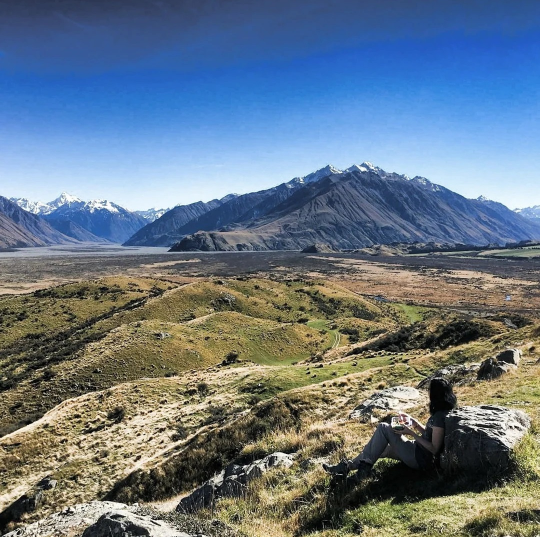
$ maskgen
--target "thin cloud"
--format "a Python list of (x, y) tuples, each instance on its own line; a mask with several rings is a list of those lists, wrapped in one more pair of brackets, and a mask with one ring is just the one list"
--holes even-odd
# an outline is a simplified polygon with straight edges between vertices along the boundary
[(234, 0), (0, 0), (0, 47), (7, 53), (0, 61), (0, 66), (22, 70), (99, 72), (120, 68), (190, 69), (199, 66), (219, 66), (252, 61), (276, 61), (298, 57), (342, 47), (353, 47), (368, 42), (426, 38), (450, 32), (478, 33), (483, 32), (517, 33), (540, 28), (540, 2), (496, 0), (436, 0), (274, 0), (270, 2)]

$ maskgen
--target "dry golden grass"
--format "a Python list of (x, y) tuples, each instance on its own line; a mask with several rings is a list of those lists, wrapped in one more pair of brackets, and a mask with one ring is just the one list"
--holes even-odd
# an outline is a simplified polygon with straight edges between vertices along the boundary
[[(375, 336), (378, 330), (394, 330), (406, 321), (423, 321), (429, 333), (451, 319), (424, 309), (380, 305), (359, 299), (339, 286), (310, 282), (277, 282), (269, 280), (224, 280), (193, 283), (150, 299), (145, 306), (99, 321), (106, 337), (83, 347), (77, 361), (55, 364), (55, 375), (46, 386), (82, 384), (91, 379), (99, 390), (68, 399), (48, 412), (41, 420), (0, 439), (0, 509), (4, 508), (44, 476), (51, 475), (59, 480), (59, 487), (47, 493), (44, 507), (34, 518), (78, 502), (99, 498), (149, 502), (168, 506), (233, 460), (242, 464), (278, 450), (298, 454), (291, 470), (276, 469), (251, 485), (245, 499), (224, 499), (203, 516), (213, 516), (249, 535), (269, 537), (376, 535), (454, 535), (531, 537), (540, 531), (534, 510), (539, 493), (538, 436), (540, 429), (540, 367), (536, 349), (540, 349), (540, 329), (538, 323), (512, 330), (500, 320), (486, 321), (493, 330), (471, 342), (456, 347), (425, 349), (417, 346), (403, 352), (369, 350), (357, 355), (347, 355), (357, 344), (323, 352), (331, 345), (331, 331), (356, 327), (361, 341)], [(347, 420), (349, 412), (376, 389), (398, 385), (416, 385), (424, 376), (445, 364), (478, 362), (510, 345), (524, 350), (524, 361), (516, 373), (494, 381), (455, 388), (461, 404), (493, 403), (524, 410), (533, 418), (534, 429), (516, 452), (516, 473), (508, 479), (489, 484), (419, 475), (393, 462), (379, 462), (374, 477), (350, 493), (333, 491), (319, 463), (356, 455), (372, 434), (372, 426)], [(216, 367), (231, 350), (239, 351), (240, 364)], [(31, 377), (19, 385), (20, 400), (32, 393)], [(293, 321), (304, 315), (313, 320), (312, 328)], [(427, 408), (411, 409), (419, 419), (427, 419)], [(155, 337), (165, 331), (172, 337)]]

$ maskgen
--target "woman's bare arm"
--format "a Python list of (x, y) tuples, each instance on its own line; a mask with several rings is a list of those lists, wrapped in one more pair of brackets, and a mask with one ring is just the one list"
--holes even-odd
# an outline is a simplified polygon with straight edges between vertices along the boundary
[(444, 437), (445, 429), (442, 427), (433, 427), (432, 432), (432, 438), (431, 442), (414, 433), (412, 435), (418, 443), (433, 454), (435, 455), (440, 452), (443, 446), (444, 442)]

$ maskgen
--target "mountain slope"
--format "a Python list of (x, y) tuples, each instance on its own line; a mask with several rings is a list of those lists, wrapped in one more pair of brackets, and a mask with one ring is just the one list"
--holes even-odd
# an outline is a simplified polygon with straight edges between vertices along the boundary
[(70, 220), (66, 219), (58, 219), (50, 218), (48, 221), (50, 225), (58, 231), (81, 242), (104, 243), (110, 242), (105, 239), (97, 236)]
[(175, 239), (170, 237), (176, 230), (192, 220), (221, 205), (222, 201), (215, 199), (206, 203), (201, 201), (186, 205), (179, 205), (168, 211), (153, 222), (146, 225), (132, 236), (125, 242), (124, 246), (167, 246), (173, 243)]
[(45, 246), (44, 242), (40, 240), (25, 229), (19, 226), (12, 220), (0, 212), (0, 248), (22, 247), (33, 246)]
[(38, 216), (28, 212), (22, 209), (16, 204), (4, 197), (0, 196), (0, 213), (1, 219), (0, 238), (0, 242), (4, 247), (15, 246), (21, 247), (34, 246), (41, 246), (57, 244), (76, 243), (76, 240), (65, 235), (56, 230), (47, 222)]
[[(172, 225), (172, 222), (167, 221), (167, 231), (161, 236), (155, 236), (151, 238), (140, 238), (141, 233), (129, 240), (125, 245), (165, 246), (181, 240), (186, 236), (201, 231), (207, 231), (221, 229), (226, 230), (241, 227), (252, 220), (264, 216), (291, 196), (296, 191), (311, 181), (316, 181), (321, 177), (337, 170), (329, 166), (303, 178), (296, 178), (291, 181), (269, 189), (245, 194), (228, 196), (219, 201), (223, 203), (197, 217), (187, 220), (181, 225)], [(145, 228), (154, 232), (157, 221), (153, 226)]]
[(352, 249), (378, 244), (421, 241), (456, 242), (474, 244), (503, 243), (540, 237), (540, 227), (509, 210), (501, 204), (467, 199), (422, 177), (409, 178), (403, 175), (388, 173), (365, 162), (340, 174), (334, 174), (303, 186), (261, 218), (249, 221), (233, 230), (197, 234), (187, 237), (172, 248), (177, 251), (190, 250), (244, 250), (301, 249), (313, 243), (326, 243), (335, 248)]

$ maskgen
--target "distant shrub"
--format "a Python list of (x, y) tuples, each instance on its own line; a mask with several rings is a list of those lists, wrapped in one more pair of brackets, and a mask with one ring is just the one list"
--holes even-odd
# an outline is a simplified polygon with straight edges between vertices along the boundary
[(177, 424), (175, 431), (172, 435), (172, 437), (171, 437), (173, 441), (178, 441), (183, 440), (188, 437), (188, 432), (186, 428), (183, 425), (179, 424), (178, 426)]
[(209, 416), (206, 419), (204, 423), (206, 425), (213, 423), (218, 422), (224, 419), (226, 415), (225, 409), (221, 406), (213, 406), (208, 407)]
[(56, 372), (53, 370), (49, 368), (48, 368), (44, 370), (43, 375), (42, 377), (44, 381), (49, 381), (55, 377), (56, 376)]
[(206, 396), (209, 392), (209, 385), (205, 382), (201, 382), (197, 384), (197, 392), (198, 392), (200, 396)]
[(123, 407), (117, 406), (107, 414), (107, 418), (115, 423), (119, 423), (124, 420), (125, 416), (125, 411)]
[(239, 357), (239, 352), (232, 350), (226, 356), (223, 362), (222, 361), (223, 365), (229, 365), (233, 364), (237, 362)]

